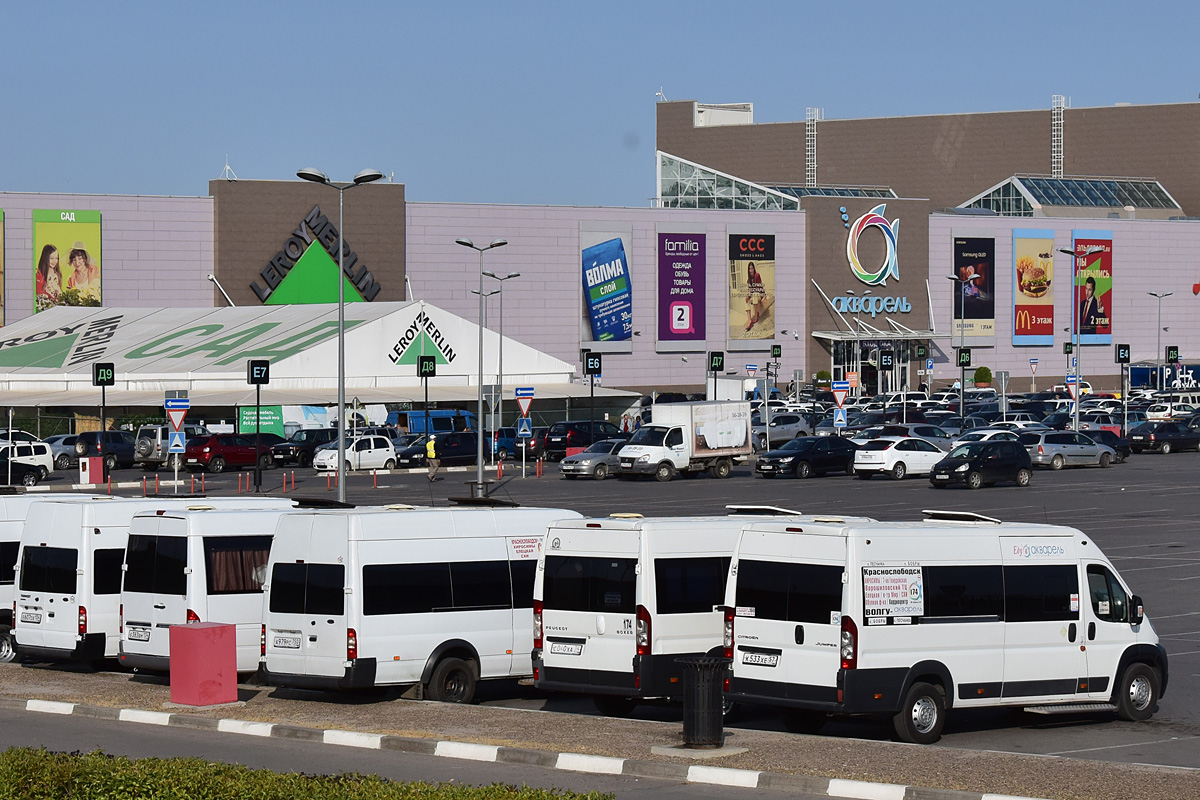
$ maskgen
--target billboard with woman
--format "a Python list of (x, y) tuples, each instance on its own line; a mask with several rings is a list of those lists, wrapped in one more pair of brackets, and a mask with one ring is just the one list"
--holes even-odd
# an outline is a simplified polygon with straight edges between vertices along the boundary
[(774, 304), (775, 300), (775, 235), (729, 234), (729, 309), (728, 336), (730, 340), (770, 340), (775, 338)]
[(101, 215), (100, 211), (32, 210), (35, 281), (35, 313), (55, 306), (90, 306), (97, 307), (101, 305)]

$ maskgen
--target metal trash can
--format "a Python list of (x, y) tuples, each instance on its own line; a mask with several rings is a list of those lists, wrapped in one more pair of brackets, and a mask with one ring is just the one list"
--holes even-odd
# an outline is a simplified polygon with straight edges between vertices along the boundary
[(724, 681), (732, 659), (714, 656), (693, 656), (675, 659), (684, 669), (683, 735), (685, 748), (715, 748), (724, 744), (723, 724), (723, 705)]

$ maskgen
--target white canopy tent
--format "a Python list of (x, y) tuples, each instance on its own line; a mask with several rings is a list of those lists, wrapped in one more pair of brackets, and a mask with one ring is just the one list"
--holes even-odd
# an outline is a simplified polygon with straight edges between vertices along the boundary
[[(0, 404), (12, 407), (95, 405), (100, 391), (92, 385), (93, 363), (113, 362), (117, 382), (106, 391), (111, 406), (162, 406), (165, 390), (186, 390), (194, 406), (253, 405), (256, 391), (246, 382), (246, 362), (252, 358), (270, 361), (270, 384), (262, 387), (263, 404), (335, 405), (337, 393), (337, 306), (331, 304), (183, 309), (56, 307), (0, 329)], [(424, 389), (417, 375), (417, 355), (435, 356), (437, 375), (429, 380), (429, 400), (444, 403), (478, 399), (478, 329), (476, 324), (425, 302), (355, 303), (346, 305), (346, 395), (363, 403), (423, 402)], [(504, 396), (512, 399), (514, 386), (534, 386), (537, 400), (588, 397), (589, 387), (574, 382), (575, 366), (508, 338), (504, 339)], [(484, 330), (484, 383), (496, 383), (500, 339), (494, 331)], [(632, 393), (596, 387), (596, 397), (635, 397)]]

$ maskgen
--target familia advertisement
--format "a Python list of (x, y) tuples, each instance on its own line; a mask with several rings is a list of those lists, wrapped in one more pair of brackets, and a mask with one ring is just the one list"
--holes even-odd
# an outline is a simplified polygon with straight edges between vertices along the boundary
[(1113, 273), (1112, 249), (1112, 232), (1100, 230), (1074, 230), (1072, 250), (1075, 254), (1074, 275), (1074, 308), (1077, 316), (1075, 320), (1081, 344), (1112, 344)]
[(580, 230), (584, 311), (590, 322), (591, 340), (597, 342), (630, 340), (633, 332), (632, 297), (626, 244), (632, 232), (615, 236), (610, 232)]
[(100, 211), (32, 210), (35, 269), (35, 313), (55, 306), (88, 306), (97, 307), (101, 305), (101, 215)]
[(968, 237), (955, 235), (953, 239), (953, 256), (954, 276), (961, 282), (955, 284), (954, 307), (955, 337), (992, 337), (995, 330), (995, 271), (994, 267), (995, 239), (988, 237)]
[(775, 301), (775, 235), (729, 234), (729, 340), (771, 340), (775, 338), (775, 324), (773, 308)]
[(658, 235), (658, 341), (663, 342), (704, 342), (706, 338), (706, 236), (702, 233), (660, 233)]
[(1014, 229), (1013, 237), (1014, 281), (1014, 316), (1013, 345), (1054, 345), (1054, 231), (1038, 229)]

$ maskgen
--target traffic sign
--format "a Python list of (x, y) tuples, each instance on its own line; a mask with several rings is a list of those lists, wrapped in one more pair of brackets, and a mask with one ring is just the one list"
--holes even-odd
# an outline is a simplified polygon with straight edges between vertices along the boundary
[[(918, 360), (927, 358), (928, 350), (926, 345), (922, 344), (918, 344), (916, 347), (916, 357)], [(929, 368), (932, 368), (932, 359), (930, 359)]]
[(169, 433), (169, 447), (168, 452), (171, 454), (181, 454), (185, 452), (185, 437), (183, 432), (177, 430)]
[(847, 374), (848, 383), (851, 388), (857, 388), (859, 385), (859, 373), (855, 371), (852, 371)]
[(167, 413), (171, 426), (174, 431), (180, 431), (185, 417), (187, 413), (187, 409), (174, 409), (168, 408)]
[(164, 401), (164, 408), (169, 411), (173, 409), (182, 409), (186, 411), (190, 408), (190, 400), (185, 397), (183, 398), (166, 398)]
[(1179, 361), (1179, 346), (1167, 346), (1165, 353), (1166, 356), (1165, 361), (1168, 363), (1175, 363)]
[(771, 354), (771, 358), (778, 360), (780, 357), (781, 359), (782, 349), (781, 345), (776, 344), (772, 345)]
[(934, 360), (930, 357), (926, 362), (926, 370), (932, 370), (934, 366)]
[(436, 360), (435, 356), (426, 356), (422, 355), (418, 357), (418, 378), (427, 378), (436, 377)]
[(532, 438), (532, 423), (530, 418), (526, 417), (522, 417), (517, 420), (517, 434), (518, 438)]
[(750, 377), (754, 377), (758, 369), (758, 364), (745, 364), (745, 370)]
[(1072, 375), (1067, 375), (1065, 378), (1065, 385), (1073, 402), (1076, 398), (1077, 394), (1077, 387), (1076, 376)]
[(971, 367), (971, 348), (963, 347), (958, 350), (958, 365), (960, 368)]
[(521, 398), (524, 397), (533, 398), (535, 395), (535, 387), (517, 387), (514, 391), (515, 397)]
[(1071, 363), (1071, 368), (1073, 369), (1077, 368), (1078, 364), (1078, 357), (1076, 356), (1072, 356)]
[(268, 385), (270, 380), (269, 373), (270, 362), (264, 359), (262, 360), (249, 360), (247, 363), (247, 383), (251, 385)]
[(849, 392), (850, 386), (850, 381), (834, 381), (831, 385), (831, 390), (834, 396), (838, 408), (841, 409), (845, 399)]
[(847, 410), (839, 407), (834, 410), (834, 415), (833, 424), (835, 428), (843, 428), (847, 426)]
[(708, 372), (720, 372), (724, 371), (724, 361), (725, 355), (724, 351), (708, 351)]
[(530, 406), (532, 402), (533, 398), (528, 396), (520, 396), (515, 398), (521, 413), (521, 418), (527, 418), (529, 413)]
[(101, 362), (93, 364), (93, 385), (99, 387), (115, 386), (115, 371), (113, 362)]
[(1066, 355), (1071, 355), (1073, 352), (1073, 342), (1064, 342), (1063, 353)]
[(1030, 358), (1029, 363), (1031, 370), (1032, 374), (1036, 375), (1039, 359), (1037, 358)]
[(1129, 344), (1117, 344), (1115, 348), (1115, 361), (1119, 364), (1128, 364), (1131, 360), (1131, 349)]
[(602, 357), (600, 352), (589, 352), (585, 354), (584, 363), (584, 375), (598, 375), (602, 374)]
[(882, 350), (880, 353), (880, 357), (879, 364), (881, 369), (892, 369), (894, 366), (894, 351), (890, 350)]

